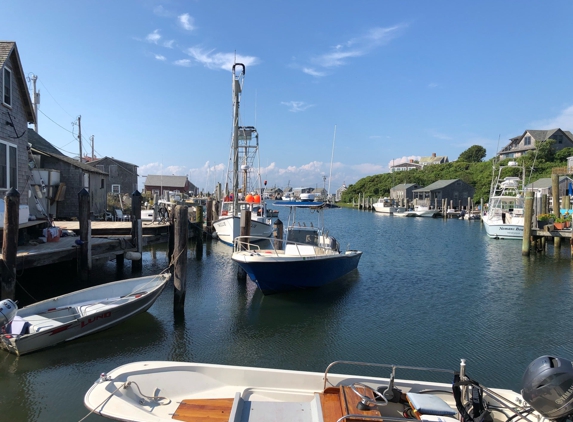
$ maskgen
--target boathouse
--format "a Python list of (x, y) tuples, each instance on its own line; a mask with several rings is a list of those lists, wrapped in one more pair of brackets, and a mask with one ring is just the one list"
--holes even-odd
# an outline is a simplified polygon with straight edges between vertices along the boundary
[(116, 195), (119, 194), (127, 194), (131, 195), (134, 191), (138, 189), (137, 170), (139, 166), (107, 156), (100, 159), (96, 159), (91, 161), (87, 164), (96, 168), (104, 172), (108, 173), (108, 179), (106, 182), (106, 192)]
[(418, 184), (410, 184), (404, 183), (395, 186), (390, 189), (390, 198), (394, 200), (400, 200), (398, 201), (407, 200), (411, 200), (413, 197), (413, 192), (420, 187)]
[(474, 187), (460, 179), (452, 179), (450, 180), (440, 180), (431, 184), (426, 187), (413, 190), (413, 199), (418, 201), (419, 203), (427, 205), (433, 205), (440, 202), (444, 199), (448, 201), (448, 202), (453, 201), (454, 208), (458, 208), (458, 206), (464, 207), (468, 207), (468, 198), (473, 198), (475, 191)]
[(193, 196), (198, 195), (199, 189), (188, 180), (187, 176), (182, 176), (152, 175), (147, 175), (144, 187), (145, 191), (152, 194), (156, 194), (160, 197), (163, 197), (170, 192), (173, 192), (191, 195)]

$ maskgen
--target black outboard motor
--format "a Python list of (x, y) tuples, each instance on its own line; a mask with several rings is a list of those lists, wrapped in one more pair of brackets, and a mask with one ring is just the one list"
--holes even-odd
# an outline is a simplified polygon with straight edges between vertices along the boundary
[(556, 420), (562, 419), (573, 413), (573, 363), (567, 359), (545, 355), (534, 360), (527, 368), (522, 379), (522, 387), (521, 394), (524, 400), (539, 413), (546, 418)]

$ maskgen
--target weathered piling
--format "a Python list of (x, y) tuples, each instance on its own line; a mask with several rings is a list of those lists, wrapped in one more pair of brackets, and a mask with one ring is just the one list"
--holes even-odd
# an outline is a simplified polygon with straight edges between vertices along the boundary
[(173, 309), (175, 313), (180, 313), (184, 312), (184, 308), (186, 289), (187, 267), (187, 248), (189, 224), (188, 215), (188, 207), (177, 205), (173, 213), (173, 217), (175, 229), (174, 234), (173, 270), (174, 282), (174, 296)]
[(78, 193), (79, 209), (79, 244), (80, 256), (78, 260), (78, 273), (82, 282), (88, 281), (89, 275), (89, 255), (88, 242), (90, 241), (89, 234), (89, 229), (90, 221), (89, 217), (90, 213), (90, 196), (88, 191), (84, 188)]
[(203, 238), (204, 228), (203, 230), (204, 221), (203, 206), (199, 203), (196, 207), (196, 226), (195, 224), (196, 230), (195, 235), (196, 241), (195, 248), (196, 258), (201, 260), (203, 252)]
[(553, 211), (553, 213), (557, 219), (560, 217), (560, 213), (559, 192), (559, 175), (557, 174), (552, 174), (551, 178), (552, 186)]
[(142, 222), (141, 218), (142, 198), (141, 193), (136, 189), (132, 194), (132, 210), (131, 214), (132, 230), (132, 243), (135, 247), (136, 253), (130, 255), (135, 259), (132, 259), (132, 272), (136, 271), (138, 272), (142, 270), (142, 252), (143, 248), (142, 245), (143, 241), (142, 230)]
[(525, 196), (524, 229), (522, 244), (522, 256), (529, 256), (530, 252), (531, 240), (532, 218), (533, 214), (533, 209), (534, 191), (527, 191)]
[(205, 230), (207, 234), (207, 238), (211, 238), (211, 236), (213, 229), (213, 201), (212, 199), (208, 199), (206, 203), (206, 223)]
[(17, 246), (18, 240), (20, 193), (12, 187), (5, 196), (5, 208), (2, 253), (3, 258), (2, 275), (2, 280), (0, 292), (0, 299), (10, 299), (15, 300), (16, 268)]
[[(251, 227), (251, 210), (245, 210), (241, 212), (240, 223), (240, 236), (249, 236)], [(237, 279), (241, 281), (246, 280), (246, 273), (239, 265), (237, 273)]]
[(169, 220), (170, 223), (168, 229), (168, 259), (171, 266), (172, 257), (173, 259), (174, 247), (175, 238), (174, 240), (175, 233), (174, 224), (174, 216), (175, 212), (174, 211), (170, 213)]
[(274, 238), (275, 236), (274, 245), (275, 249), (278, 250), (282, 249), (282, 244), (284, 231), (283, 222), (278, 218), (277, 218), (273, 225), (274, 225)]

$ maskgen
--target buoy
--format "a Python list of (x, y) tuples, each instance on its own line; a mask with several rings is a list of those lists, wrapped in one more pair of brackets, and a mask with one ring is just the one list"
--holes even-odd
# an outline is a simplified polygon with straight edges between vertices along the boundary
[(247, 194), (246, 199), (245, 197), (246, 202), (252, 203), (253, 201), (254, 203), (254, 198), (252, 194)]
[(254, 194), (254, 201), (255, 203), (259, 203), (261, 202), (261, 198), (260, 195), (256, 194), (255, 196)]
[(142, 254), (138, 252), (129, 251), (125, 253), (125, 258), (132, 261), (138, 261), (142, 259)]

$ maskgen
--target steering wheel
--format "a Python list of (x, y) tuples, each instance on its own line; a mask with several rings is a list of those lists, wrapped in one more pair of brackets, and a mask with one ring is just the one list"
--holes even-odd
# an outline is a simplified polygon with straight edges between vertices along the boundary
[(388, 401), (384, 395), (375, 389), (369, 386), (359, 382), (356, 382), (350, 385), (350, 387), (353, 392), (360, 397), (361, 401), (358, 405), (364, 408), (359, 410), (366, 410), (366, 408), (370, 409), (378, 405), (376, 399), (362, 394), (358, 391), (356, 387), (359, 386), (371, 391), (375, 397), (381, 398), (385, 403), (381, 405), (387, 405)]

